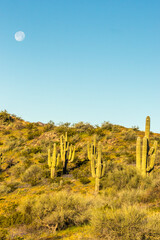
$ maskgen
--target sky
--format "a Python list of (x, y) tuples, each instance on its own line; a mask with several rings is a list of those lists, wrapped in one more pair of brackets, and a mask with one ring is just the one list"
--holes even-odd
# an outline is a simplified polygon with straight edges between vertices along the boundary
[[(0, 110), (6, 109), (9, 113), (18, 115), (26, 121), (35, 122), (39, 121), (45, 123), (51, 120), (57, 124), (61, 122), (77, 123), (81, 121), (99, 125), (105, 121), (128, 127), (137, 126), (144, 131), (146, 115), (151, 116), (151, 130), (160, 134), (160, 111), (159, 107), (160, 97), (160, 0), (153, 0), (73, 0), (0, 0)], [(25, 39), (20, 42), (15, 40), (14, 36), (17, 31), (24, 31)]]

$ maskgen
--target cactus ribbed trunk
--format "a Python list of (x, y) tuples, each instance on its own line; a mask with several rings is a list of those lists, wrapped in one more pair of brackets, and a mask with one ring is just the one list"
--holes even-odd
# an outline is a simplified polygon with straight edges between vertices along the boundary
[[(94, 176), (95, 180), (95, 193), (97, 194), (99, 192), (100, 184), (100, 180), (103, 176), (105, 171), (105, 164), (102, 160), (102, 149), (100, 141), (98, 144), (98, 150), (97, 152), (95, 142), (94, 140), (92, 145), (91, 143), (91, 148), (90, 146), (91, 152), (90, 150), (91, 154), (91, 173), (93, 178)], [(95, 140), (95, 138), (93, 139)]]
[(141, 138), (139, 137), (137, 138), (136, 151), (136, 166), (139, 171), (141, 168)]
[(100, 178), (96, 177), (95, 180), (95, 193), (98, 194), (99, 193), (100, 183)]
[(56, 171), (59, 165), (60, 154), (57, 155), (56, 144), (57, 143), (54, 143), (53, 152), (51, 157), (51, 152), (49, 147), (48, 152), (48, 163), (50, 170), (52, 180), (55, 176), (56, 172)]
[(142, 175), (145, 176), (146, 176), (146, 172), (147, 162), (147, 141), (148, 143), (147, 137), (144, 137), (143, 140), (142, 155)]

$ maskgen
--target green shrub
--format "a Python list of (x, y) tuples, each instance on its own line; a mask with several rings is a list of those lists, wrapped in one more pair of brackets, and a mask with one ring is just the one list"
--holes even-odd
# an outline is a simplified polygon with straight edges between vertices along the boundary
[(120, 208), (124, 205), (132, 205), (140, 203), (142, 203), (143, 199), (143, 196), (146, 195), (147, 191), (146, 190), (138, 189), (130, 189), (128, 190), (124, 189), (120, 191), (117, 192), (115, 189), (111, 188), (108, 188), (101, 192), (101, 198), (103, 201), (103, 205), (106, 206), (111, 209), (116, 209)]
[(8, 135), (12, 132), (9, 130), (4, 130), (3, 133), (3, 135)]
[(28, 140), (31, 140), (35, 138), (36, 137), (40, 136), (41, 134), (41, 132), (36, 128), (33, 130), (29, 130), (27, 137)]
[(110, 165), (108, 168), (108, 169), (112, 170), (108, 172), (106, 168), (106, 174), (101, 181), (102, 188), (112, 187), (118, 190), (125, 188), (128, 189), (134, 188), (138, 188), (143, 180), (141, 176), (141, 175), (138, 174), (136, 168), (131, 166), (119, 165), (116, 166), (118, 167), (113, 166), (113, 169)]
[(158, 240), (160, 239), (160, 212), (156, 212), (158, 213), (148, 214), (147, 219), (147, 224), (146, 224), (144, 233), (145, 239)]
[(124, 206), (120, 209), (104, 209), (98, 210), (96, 209), (93, 213), (91, 223), (92, 223), (93, 231), (94, 236), (96, 236), (96, 239), (100, 239), (125, 240), (138, 240), (143, 239), (144, 231), (144, 226), (146, 223), (146, 211), (139, 208), (135, 206)]
[(4, 229), (0, 228), (0, 239), (3, 240), (7, 240), (8, 231)]
[(25, 170), (25, 167), (22, 165), (18, 165), (18, 164), (12, 168), (12, 172), (11, 173), (15, 178), (19, 178), (21, 174), (23, 174)]
[(26, 126), (27, 129), (32, 130), (34, 127), (34, 123), (28, 123)]
[(3, 111), (1, 111), (0, 114), (0, 122), (4, 124), (9, 124), (13, 122), (14, 122), (14, 118), (5, 110)]
[(112, 128), (114, 126), (110, 123), (105, 121), (105, 122), (102, 123), (101, 128), (111, 131), (112, 131)]
[[(77, 164), (77, 168), (75, 168), (72, 172), (73, 176), (75, 179), (79, 179), (79, 180), (83, 178), (87, 178), (91, 176), (91, 173), (89, 168), (87, 167), (89, 166), (83, 165), (83, 163), (78, 167), (78, 162), (75, 164)], [(80, 165), (82, 163), (80, 162), (79, 162)]]
[(126, 141), (132, 141), (136, 140), (137, 136), (134, 131), (135, 130), (130, 129), (132, 130), (128, 130), (128, 131), (124, 133), (124, 135), (123, 139)]
[(55, 125), (56, 124), (52, 121), (50, 121), (46, 124), (45, 125), (43, 129), (44, 132), (50, 131), (54, 129)]
[(112, 208), (107, 208), (95, 209), (92, 214), (91, 222), (93, 229), (93, 233), (96, 240), (98, 239), (127, 240), (156, 240), (160, 239), (160, 213), (149, 213), (147, 210), (135, 205), (129, 206), (124, 205), (120, 208), (116, 209)]
[(90, 183), (90, 180), (86, 177), (80, 177), (80, 181), (82, 184), (86, 184)]
[(13, 192), (14, 191), (18, 188), (18, 183), (13, 181), (12, 182), (2, 183), (0, 186), (0, 193), (4, 193), (4, 194)]
[(25, 172), (21, 177), (22, 181), (25, 182), (29, 183), (33, 186), (38, 184), (40, 181), (42, 177), (42, 172), (41, 168), (36, 165), (31, 165)]
[(10, 187), (9, 187), (5, 184), (4, 183), (0, 185), (0, 194), (5, 194), (10, 192), (11, 191)]
[(122, 130), (118, 127), (120, 126), (114, 125), (113, 124), (112, 131), (113, 133), (117, 133), (121, 131)]
[(32, 223), (33, 227), (40, 228), (47, 228), (47, 226), (54, 227), (57, 229), (64, 229), (71, 226), (80, 226), (80, 225), (88, 223), (90, 219), (90, 214), (89, 209), (91, 205), (91, 203), (90, 199), (87, 199), (82, 196), (77, 194), (73, 194), (69, 192), (63, 191), (59, 192), (55, 192), (51, 194), (44, 194), (33, 199), (26, 199), (26, 201), (23, 201), (19, 207), (19, 211), (25, 216), (29, 216), (32, 221)]

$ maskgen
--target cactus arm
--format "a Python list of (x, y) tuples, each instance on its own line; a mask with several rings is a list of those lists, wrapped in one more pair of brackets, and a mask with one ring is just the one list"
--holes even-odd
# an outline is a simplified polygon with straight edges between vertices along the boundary
[(141, 138), (139, 137), (137, 138), (136, 151), (136, 166), (139, 171), (140, 171), (141, 167)]
[(151, 172), (154, 168), (155, 161), (157, 152), (157, 141), (155, 141), (154, 144), (152, 153), (150, 157), (150, 163), (148, 167), (147, 168), (147, 172)]
[(98, 178), (101, 178), (101, 172), (102, 166), (101, 159), (101, 155), (102, 147), (101, 149), (101, 144), (99, 141), (98, 146), (98, 160), (97, 158), (98, 161), (97, 162), (96, 175)]
[(148, 153), (149, 156), (153, 155), (154, 151), (155, 151), (154, 147), (151, 147)]
[(55, 164), (56, 164), (56, 154), (57, 156), (56, 149), (56, 143), (54, 143), (53, 152), (52, 159), (52, 163)]
[(72, 154), (72, 143), (69, 148), (68, 154), (68, 158), (70, 161)]
[(58, 152), (57, 159), (57, 167), (59, 167), (60, 161), (60, 154)]
[(91, 150), (92, 148), (89, 142), (88, 142), (87, 146), (88, 158), (90, 161), (91, 159)]
[(150, 129), (150, 118), (148, 115), (146, 118), (145, 132), (145, 136), (149, 141)]
[(66, 143), (68, 139), (67, 135), (67, 132), (65, 132), (65, 138), (64, 136), (65, 141)]
[(101, 176), (103, 177), (105, 173), (105, 169), (106, 165), (104, 161), (103, 163), (102, 173)]
[(93, 153), (96, 154), (96, 141), (97, 137), (95, 133), (93, 141)]
[(63, 144), (62, 135), (60, 138), (60, 151), (62, 162), (64, 158), (63, 153), (64, 153), (63, 151), (64, 149), (63, 148)]
[(48, 148), (48, 166), (51, 167), (51, 155), (50, 148)]
[(75, 146), (72, 148), (72, 150), (73, 148), (71, 157), (70, 160), (71, 158), (70, 162), (73, 162), (74, 161), (75, 153)]
[(91, 152), (91, 173), (93, 178), (97, 177), (96, 176), (95, 162), (95, 159), (93, 154)]

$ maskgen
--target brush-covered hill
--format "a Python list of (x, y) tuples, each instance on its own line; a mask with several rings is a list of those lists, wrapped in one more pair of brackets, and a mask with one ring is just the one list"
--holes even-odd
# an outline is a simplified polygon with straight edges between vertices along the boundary
[[(136, 169), (136, 140), (138, 136), (143, 137), (145, 132), (139, 131), (137, 127), (127, 128), (109, 123), (105, 122), (100, 126), (93, 126), (87, 123), (80, 122), (71, 126), (69, 123), (63, 123), (57, 126), (52, 122), (45, 124), (40, 122), (34, 123), (27, 122), (16, 116), (3, 111), (0, 114), (0, 153), (2, 153), (2, 160), (0, 160), (0, 239), (31, 239), (67, 239), (148, 239), (160, 239), (160, 158), (158, 153), (156, 159), (154, 172), (144, 178)], [(60, 135), (67, 133), (69, 143), (75, 146), (75, 156), (73, 162), (68, 162), (67, 174), (63, 174), (62, 169), (58, 169), (55, 178), (51, 179), (48, 164), (48, 148), (53, 149), (53, 144), (57, 142), (57, 150), (60, 151)], [(102, 145), (102, 156), (103, 160), (106, 164), (105, 173), (100, 182), (100, 192), (96, 196), (94, 191), (95, 185), (95, 179), (91, 177), (90, 163), (87, 152), (87, 143), (92, 140), (95, 133), (97, 136), (97, 141), (101, 141)], [(158, 149), (160, 149), (160, 134), (150, 133), (150, 143), (157, 139), (158, 145)]]

